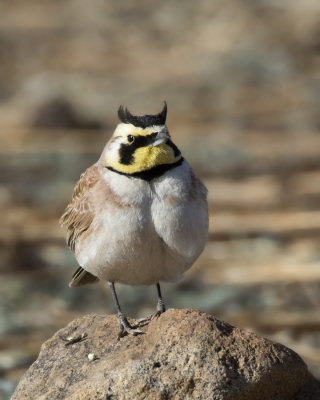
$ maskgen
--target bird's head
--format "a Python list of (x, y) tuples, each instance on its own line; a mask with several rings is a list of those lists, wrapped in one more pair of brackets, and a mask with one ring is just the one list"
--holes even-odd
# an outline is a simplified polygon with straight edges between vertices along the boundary
[(118, 111), (118, 115), (121, 122), (117, 126), (113, 135), (103, 152), (100, 159), (105, 167), (118, 173), (147, 179), (157, 176), (176, 165), (182, 162), (183, 159), (180, 152), (170, 139), (170, 135), (166, 125), (167, 106), (165, 102), (163, 109), (159, 114), (153, 115), (135, 116), (131, 114), (127, 108), (125, 110), (121, 105)]

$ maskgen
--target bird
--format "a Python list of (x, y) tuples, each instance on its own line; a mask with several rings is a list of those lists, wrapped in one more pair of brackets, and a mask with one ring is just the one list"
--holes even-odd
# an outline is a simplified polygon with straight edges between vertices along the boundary
[(165, 101), (162, 111), (157, 114), (135, 115), (121, 105), (118, 110), (119, 123), (103, 150), (99, 159), (82, 174), (74, 189), (72, 199), (59, 221), (65, 227), (67, 244), (74, 253), (79, 266), (68, 285), (72, 288), (101, 281), (108, 282), (117, 310), (119, 329), (118, 339), (128, 334), (133, 335), (144, 333), (141, 329), (141, 321), (136, 324), (130, 323), (121, 308), (115, 287), (116, 283), (131, 285), (156, 285), (158, 300), (155, 314), (143, 321), (149, 321), (165, 312), (166, 308), (161, 293), (160, 282), (172, 282), (179, 281), (203, 251), (208, 237), (208, 218), (207, 189), (173, 142), (166, 123), (167, 111), (167, 104)]

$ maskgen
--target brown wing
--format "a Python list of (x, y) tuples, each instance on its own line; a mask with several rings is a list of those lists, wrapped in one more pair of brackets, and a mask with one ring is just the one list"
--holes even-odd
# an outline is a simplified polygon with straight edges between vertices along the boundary
[(89, 191), (96, 185), (100, 177), (97, 166), (94, 165), (86, 170), (80, 177), (80, 178), (74, 189), (72, 201), (67, 207), (64, 213), (60, 219), (60, 224), (67, 227), (67, 244), (74, 253), (77, 240), (90, 226), (94, 217), (93, 205), (90, 199), (90, 195)]

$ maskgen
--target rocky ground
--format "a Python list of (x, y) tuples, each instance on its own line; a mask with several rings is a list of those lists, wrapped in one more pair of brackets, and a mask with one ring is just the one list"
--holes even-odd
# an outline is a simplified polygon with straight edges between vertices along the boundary
[(308, 371), (306, 366), (297, 354), (285, 347), (236, 328), (209, 315), (195, 310), (185, 309), (181, 310), (170, 310), (141, 329), (145, 333), (135, 337), (131, 336), (116, 340), (118, 328), (117, 317), (92, 315), (77, 319), (58, 332), (42, 346), (40, 356), (21, 380), (11, 400), (52, 399), (94, 399), (98, 400), (113, 399), (186, 399), (249, 400), (317, 400), (320, 395), (320, 382), (315, 380)]

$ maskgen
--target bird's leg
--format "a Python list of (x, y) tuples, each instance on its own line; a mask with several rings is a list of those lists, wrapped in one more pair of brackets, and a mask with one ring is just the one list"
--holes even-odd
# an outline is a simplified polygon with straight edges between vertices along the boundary
[(143, 334), (144, 332), (140, 330), (136, 329), (135, 330), (133, 326), (131, 326), (125, 315), (123, 315), (114, 286), (114, 282), (108, 282), (112, 295), (117, 307), (117, 314), (118, 318), (119, 326), (118, 340), (127, 334), (137, 335), (139, 334)]
[(158, 317), (167, 310), (166, 309), (166, 308), (162, 297), (160, 285), (161, 284), (157, 283), (157, 288), (158, 298), (156, 312), (153, 316), (154, 317)]
[(160, 285), (158, 282), (156, 286), (157, 287), (158, 299), (157, 303), (156, 312), (150, 316), (146, 318), (144, 318), (137, 320), (138, 326), (143, 326), (149, 323), (152, 319), (157, 318), (163, 313), (166, 311), (166, 308), (162, 297)]

